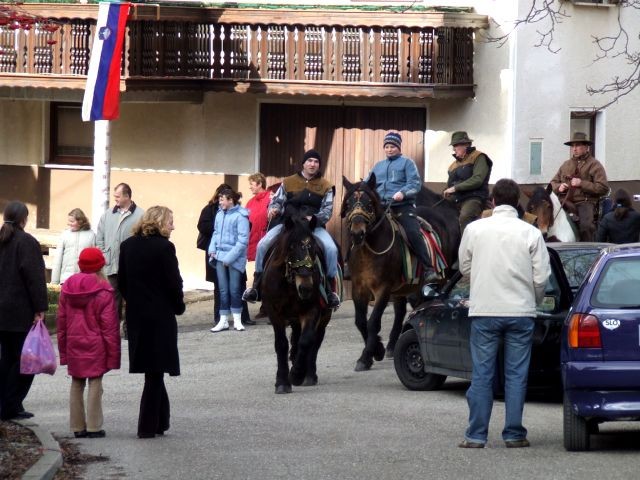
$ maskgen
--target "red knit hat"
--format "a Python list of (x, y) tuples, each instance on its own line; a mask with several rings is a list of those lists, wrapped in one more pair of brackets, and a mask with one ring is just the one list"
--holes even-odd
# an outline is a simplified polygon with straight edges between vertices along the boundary
[(82, 250), (79, 256), (78, 265), (81, 272), (88, 273), (92, 273), (100, 271), (105, 264), (106, 263), (103, 255), (100, 249), (94, 247), (90, 247)]

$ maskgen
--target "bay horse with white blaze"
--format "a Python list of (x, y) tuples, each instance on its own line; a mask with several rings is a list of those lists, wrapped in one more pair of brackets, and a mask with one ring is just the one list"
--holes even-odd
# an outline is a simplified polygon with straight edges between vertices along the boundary
[[(374, 360), (380, 361), (386, 356), (392, 356), (394, 347), (399, 336), (406, 311), (407, 296), (419, 292), (421, 285), (410, 282), (407, 276), (405, 249), (401, 236), (394, 224), (390, 213), (386, 212), (376, 189), (376, 176), (372, 173), (369, 180), (352, 184), (347, 178), (343, 177), (345, 192), (340, 214), (347, 222), (352, 245), (348, 260), (352, 283), (352, 293), (355, 309), (355, 323), (363, 338), (365, 346), (354, 370), (361, 371), (370, 369)], [(418, 208), (418, 214), (429, 222), (435, 233), (440, 237), (441, 250), (448, 268), (457, 260), (457, 251), (460, 241), (460, 233), (456, 215), (452, 217), (439, 208)], [(379, 336), (382, 315), (390, 299), (394, 301), (394, 321), (386, 351)], [(373, 299), (375, 304), (368, 319), (368, 304)], [(443, 203), (440, 208), (447, 209), (447, 204)], [(450, 273), (447, 267), (445, 274)]]
[(550, 184), (545, 188), (541, 187), (537, 187), (531, 192), (524, 191), (525, 195), (529, 198), (526, 208), (527, 212), (536, 215), (536, 224), (542, 233), (547, 242), (575, 242), (578, 238), (577, 229), (574, 223), (563, 208), (559, 199), (552, 190)]
[[(316, 224), (315, 216), (309, 221), (297, 215), (293, 216), (286, 215), (282, 231), (277, 238), (272, 251), (266, 261), (261, 281), (262, 303), (273, 327), (277, 366), (275, 394), (291, 393), (293, 386), (311, 386), (317, 384), (316, 362), (319, 349), (323, 341), (326, 327), (330, 320), (332, 313), (321, 291), (321, 286), (323, 281), (321, 271), (322, 251), (313, 235)], [(286, 333), (286, 326), (291, 326), (291, 351), (289, 356), (289, 344)], [(292, 362), (292, 366), (289, 370), (289, 358)]]

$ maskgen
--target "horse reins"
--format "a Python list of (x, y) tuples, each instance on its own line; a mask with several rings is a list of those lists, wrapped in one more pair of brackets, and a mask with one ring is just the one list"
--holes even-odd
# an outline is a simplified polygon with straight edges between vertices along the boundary
[[(358, 215), (362, 216), (368, 225), (374, 220), (376, 219), (375, 213), (367, 210), (358, 198), (354, 204), (352, 209), (347, 217), (347, 221), (351, 224), (354, 217)], [(364, 244), (369, 251), (375, 255), (381, 255), (385, 254), (394, 246), (396, 229), (390, 219), (389, 221), (392, 231), (392, 237), (390, 245), (382, 251), (378, 252), (371, 247), (365, 239)], [(390, 214), (391, 204), (388, 204), (382, 216), (378, 220), (366, 233), (369, 234), (376, 230)]]

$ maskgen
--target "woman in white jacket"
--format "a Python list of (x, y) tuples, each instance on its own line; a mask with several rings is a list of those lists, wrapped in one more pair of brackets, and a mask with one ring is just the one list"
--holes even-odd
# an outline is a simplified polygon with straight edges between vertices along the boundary
[(68, 278), (75, 273), (79, 272), (78, 263), (79, 254), (84, 248), (96, 246), (96, 237), (94, 232), (90, 228), (90, 224), (82, 209), (77, 208), (68, 213), (68, 229), (63, 232), (57, 247), (55, 262), (52, 269), (51, 283), (56, 284), (62, 284)]

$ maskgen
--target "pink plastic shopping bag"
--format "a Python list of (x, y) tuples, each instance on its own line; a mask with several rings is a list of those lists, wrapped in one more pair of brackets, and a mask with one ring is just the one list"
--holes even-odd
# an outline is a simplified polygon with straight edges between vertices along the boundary
[(32, 327), (27, 336), (24, 343), (21, 355), (21, 361), (20, 372), (23, 374), (35, 374), (44, 373), (52, 375), (55, 373), (57, 365), (55, 351), (49, 334), (43, 320), (38, 320)]

